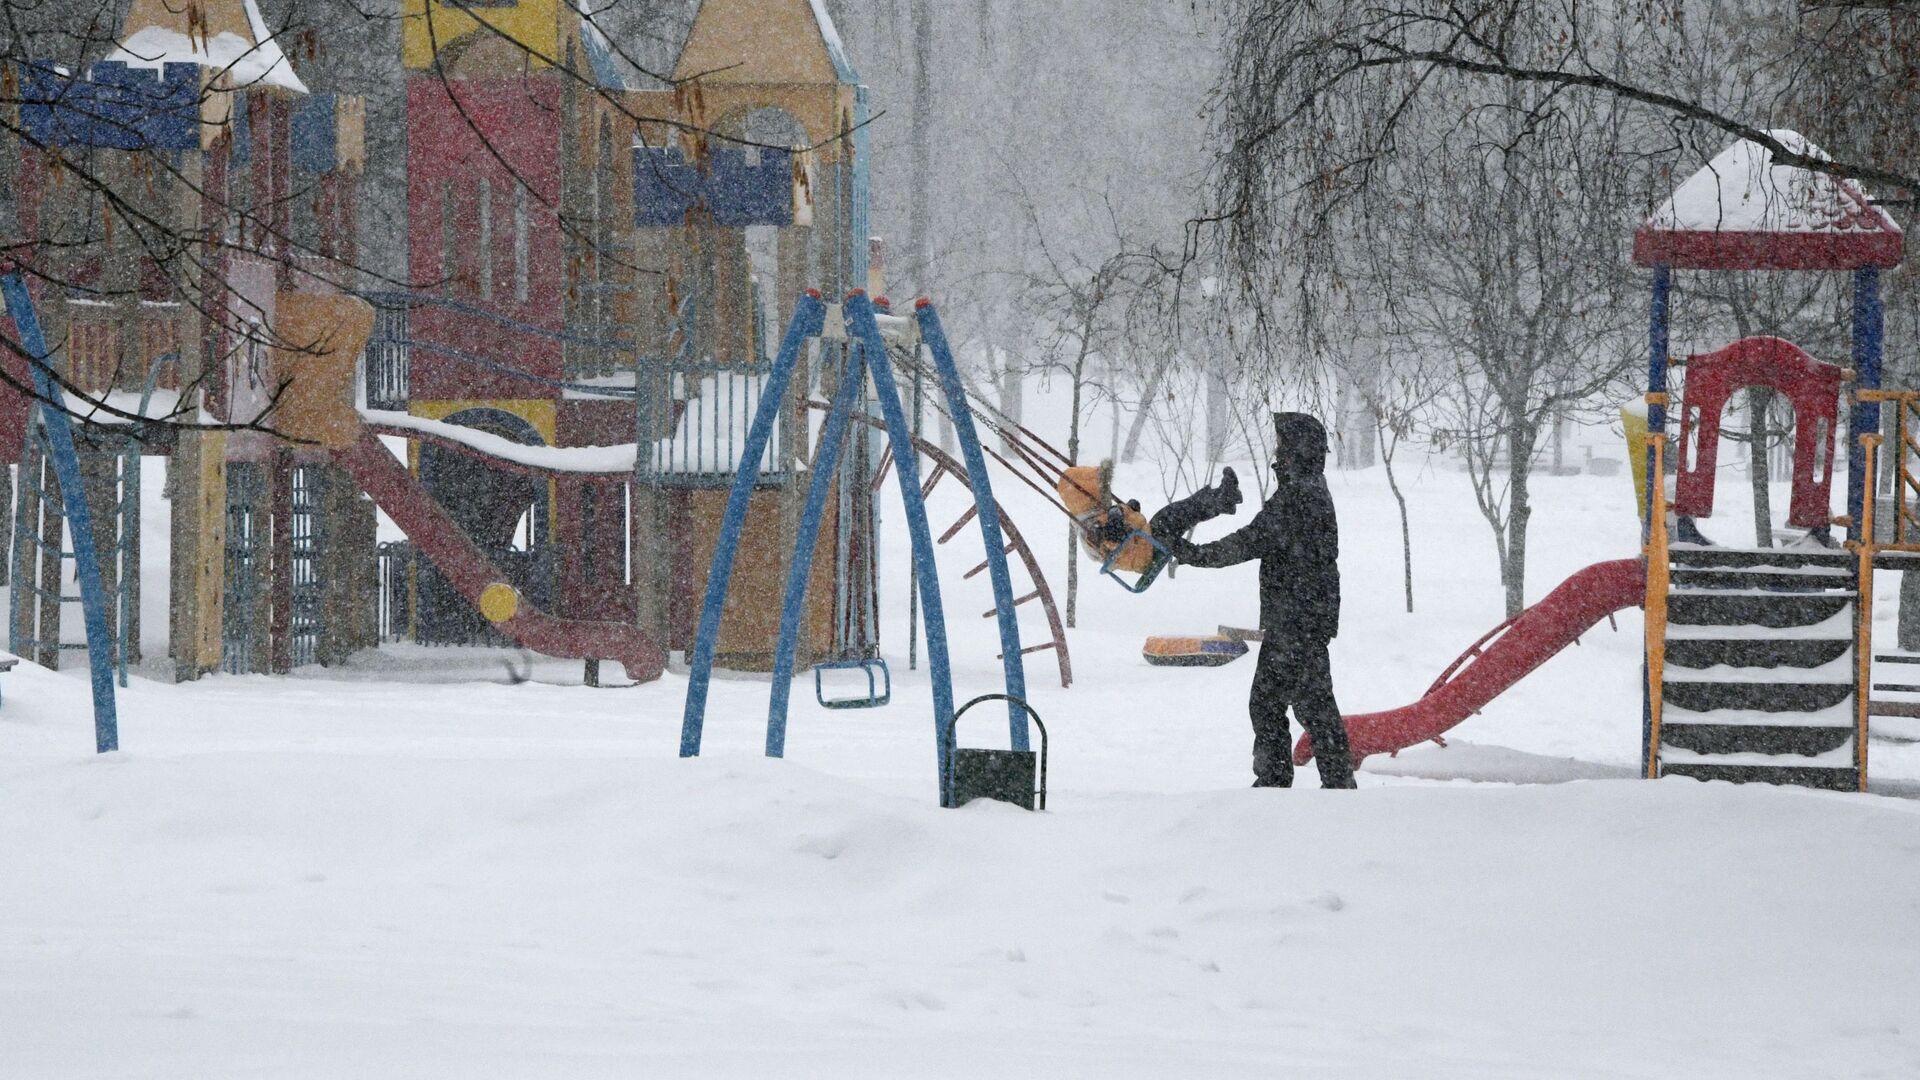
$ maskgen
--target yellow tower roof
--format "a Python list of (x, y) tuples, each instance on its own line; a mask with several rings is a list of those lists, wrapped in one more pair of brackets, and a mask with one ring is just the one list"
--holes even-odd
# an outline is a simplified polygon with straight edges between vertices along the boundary
[(579, 13), (563, 0), (468, 0), (451, 4), (444, 0), (403, 0), (402, 57), (406, 69), (423, 70), (434, 68), (437, 59), (442, 70), (453, 75), (509, 76), (565, 62), (566, 44), (578, 33)]
[(676, 81), (697, 77), (708, 83), (801, 84), (826, 84), (858, 82), (822, 0), (702, 0), (674, 72)]

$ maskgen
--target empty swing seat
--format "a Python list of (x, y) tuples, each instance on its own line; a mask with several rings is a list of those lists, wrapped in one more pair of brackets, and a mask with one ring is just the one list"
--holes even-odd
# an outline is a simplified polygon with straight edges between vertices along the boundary
[[(816, 699), (821, 706), (831, 709), (851, 709), (874, 708), (886, 705), (890, 700), (891, 686), (890, 671), (883, 658), (875, 657), (863, 659), (847, 659), (823, 661), (815, 665)], [(867, 676), (867, 693), (863, 696), (829, 699), (825, 694), (822, 673), (826, 670), (860, 670)]]

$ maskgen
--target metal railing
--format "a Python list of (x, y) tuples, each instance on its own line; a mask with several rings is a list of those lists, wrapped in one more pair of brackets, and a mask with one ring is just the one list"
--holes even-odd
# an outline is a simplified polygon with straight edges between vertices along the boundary
[[(1878, 525), (1869, 511), (1878, 480), (1873, 453), (1869, 452), (1867, 504), (1861, 512), (1868, 520), (1862, 524), (1862, 532), (1878, 551), (1920, 552), (1920, 478), (1915, 477), (1914, 462), (1920, 455), (1920, 391), (1861, 390), (1855, 395), (1858, 402), (1864, 404), (1890, 404), (1895, 406), (1894, 443), (1888, 465), (1891, 471), (1892, 495), (1890, 541), (1882, 544), (1873, 538)], [(1876, 449), (1882, 437), (1874, 436)]]
[(409, 400), (410, 357), (410, 328), (409, 307), (403, 303), (381, 303), (376, 306), (374, 330), (365, 348), (365, 373), (367, 406), (372, 409), (406, 411)]
[(413, 559), (413, 544), (408, 541), (392, 541), (379, 544), (377, 550), (378, 597), (377, 630), (381, 642), (408, 640), (413, 636), (411, 609), (411, 591), (410, 570)]
[[(752, 340), (753, 359), (747, 363), (724, 363), (701, 357), (698, 336), (699, 297), (691, 291), (680, 303), (673, 326), (673, 354), (664, 364), (636, 359), (635, 378), (637, 455), (636, 480), (660, 487), (726, 487), (733, 478), (772, 365), (765, 353), (765, 330), (757, 284), (752, 305), (756, 315)], [(783, 485), (790, 456), (789, 428), (802, 400), (790, 386), (788, 407), (782, 410), (759, 466), (758, 482), (762, 487)]]

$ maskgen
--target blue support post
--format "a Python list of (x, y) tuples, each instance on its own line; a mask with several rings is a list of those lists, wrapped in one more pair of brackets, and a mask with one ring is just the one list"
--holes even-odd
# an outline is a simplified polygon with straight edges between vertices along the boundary
[(937, 311), (928, 299), (918, 301), (915, 313), (921, 336), (931, 353), (968, 472), (993, 589), (1003, 661), (1005, 693), (1020, 702), (1008, 701), (1011, 748), (1024, 752), (1030, 747), (1026, 712), (1020, 703), (1026, 699), (1023, 656), (1003, 538), (989, 473), (973, 419), (948, 340)]
[(815, 453), (811, 480), (788, 573), (772, 676), (765, 746), (766, 756), (783, 757), (797, 639), (826, 501), (834, 482), (842, 444), (854, 401), (862, 392), (864, 365), (860, 349), (846, 349), (838, 386)]
[(935, 718), (936, 750), (942, 804), (950, 805), (952, 779), (948, 749), (950, 729), (954, 719), (950, 668), (942, 600), (930, 527), (928, 523), (911, 432), (871, 302), (865, 292), (857, 289), (845, 302), (849, 331), (863, 342), (893, 450), (896, 476), (902, 495), (913, 552), (914, 572), (922, 597)]
[(118, 749), (117, 719), (113, 671), (113, 641), (108, 622), (107, 601), (95, 547), (90, 514), (70, 424), (59, 404), (65, 399), (51, 373), (45, 339), (23, 277), (15, 271), (0, 278), (0, 295), (4, 296), (6, 310), (14, 322), (21, 345), (33, 359), (35, 386), (50, 447), (50, 455), (60, 484), (82, 599), (93, 697), (97, 753), (106, 753)]
[(818, 335), (824, 326), (824, 306), (817, 293), (809, 292), (800, 298), (767, 379), (731, 487), (710, 569), (689, 674), (689, 685), (684, 709), (680, 756), (698, 756), (703, 732), (704, 712), (723, 607), (754, 481), (785, 400), (785, 393), (807, 339)]
[[(1671, 285), (1671, 268), (1663, 264), (1655, 266), (1650, 307), (1649, 333), (1648, 390), (1650, 395), (1665, 395), (1668, 391), (1667, 371), (1670, 342), (1669, 320)], [(1645, 467), (1647, 504), (1643, 512), (1643, 544), (1650, 542), (1652, 528), (1665, 528), (1665, 521), (1654, 521), (1655, 484), (1664, 484), (1664, 478), (1656, 467), (1655, 455), (1647, 453)], [(1643, 763), (1652, 760), (1652, 706), (1648, 659), (1643, 655), (1642, 691), (1643, 701)], [(1647, 403), (1647, 429), (1650, 434), (1664, 433), (1667, 408), (1656, 400)]]
[[(1880, 389), (1883, 331), (1883, 314), (1880, 293), (1880, 270), (1875, 267), (1861, 267), (1855, 271), (1852, 315), (1853, 361), (1856, 391)], [(1850, 519), (1849, 538), (1857, 542), (1864, 539), (1868, 522), (1863, 520), (1866, 486), (1876, 479), (1867, 475), (1865, 457), (1860, 440), (1863, 435), (1878, 433), (1881, 409), (1877, 403), (1862, 403), (1856, 399), (1850, 411), (1848, 450), (1849, 468), (1848, 503)]]

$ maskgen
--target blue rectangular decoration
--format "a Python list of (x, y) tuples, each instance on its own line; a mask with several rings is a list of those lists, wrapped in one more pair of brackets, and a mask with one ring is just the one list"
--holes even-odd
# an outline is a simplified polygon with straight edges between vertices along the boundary
[(337, 127), (336, 114), (336, 96), (332, 94), (310, 94), (294, 103), (290, 124), (290, 133), (293, 165), (297, 170), (312, 174), (330, 173), (335, 167)]
[(83, 146), (127, 150), (191, 150), (200, 146), (200, 67), (196, 64), (168, 63), (160, 70), (104, 60), (93, 65), (84, 79), (64, 74), (52, 62), (36, 61), (22, 65), (24, 80), (20, 121), (32, 139), (48, 146)]
[(696, 207), (708, 210), (717, 224), (728, 227), (762, 225), (787, 226), (793, 221), (792, 154), (788, 150), (759, 148), (718, 148), (709, 152), (705, 170), (686, 162), (679, 148), (636, 147), (635, 154), (635, 219), (638, 226), (666, 227), (684, 224), (688, 212)]
[(791, 224), (793, 191), (791, 153), (785, 150), (762, 148), (715, 149), (711, 154), (711, 175), (707, 178), (706, 201), (718, 224), (731, 227), (762, 225), (786, 226)]
[(683, 224), (688, 211), (700, 202), (701, 179), (696, 170), (686, 164), (679, 148), (635, 147), (635, 194), (636, 226), (664, 227)]

